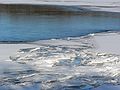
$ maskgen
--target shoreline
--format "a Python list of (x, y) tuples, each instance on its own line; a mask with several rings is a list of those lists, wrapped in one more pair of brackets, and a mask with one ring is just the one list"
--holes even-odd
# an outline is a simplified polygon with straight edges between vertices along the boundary
[(73, 38), (84, 37), (88, 37), (86, 36), (90, 37), (88, 36), (93, 35), (101, 34), (104, 33), (102, 34), (107, 33), (120, 33), (120, 31), (116, 31), (106, 30), (104, 31), (96, 32), (83, 35), (77, 36), (71, 36), (58, 38), (53, 38), (43, 39), (30, 41), (23, 41), (25, 40), (21, 41), (0, 41), (0, 44), (31, 44), (35, 42), (45, 41), (50, 40), (60, 40), (60, 39), (64, 40), (68, 38)]
[[(24, 1), (26, 2), (22, 1), (17, 1), (19, 2), (12, 0), (14, 1), (9, 1), (5, 0), (7, 1), (0, 1), (0, 11), (2, 12), (6, 11), (4, 12), (24, 13), (35, 13), (52, 14), (68, 14), (66, 15), (79, 14), (77, 15), (81, 14), (86, 15), (84, 14), (92, 15), (90, 14), (101, 15), (116, 15), (114, 16), (120, 15), (120, 0), (118, 0), (118, 3), (116, 3), (112, 1), (107, 1), (105, 2), (101, 1), (101, 2), (97, 2), (96, 0), (94, 2), (94, 0), (90, 2), (88, 0), (84, 1), (79, 0), (75, 2), (67, 2), (67, 0), (66, 0), (63, 2), (58, 0), (58, 2), (56, 1), (57, 2), (49, 1), (49, 0), (45, 2), (43, 1), (37, 1), (31, 0), (34, 2)], [(103, 5), (102, 3), (103, 2)]]

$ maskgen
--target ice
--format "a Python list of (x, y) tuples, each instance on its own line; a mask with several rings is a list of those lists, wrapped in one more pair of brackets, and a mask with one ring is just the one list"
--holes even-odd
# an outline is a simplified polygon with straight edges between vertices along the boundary
[[(120, 84), (120, 53), (118, 53), (118, 49), (114, 49), (115, 48), (114, 45), (107, 45), (108, 43), (120, 45), (120, 43), (117, 42), (120, 37), (119, 32), (106, 32), (108, 33), (103, 33), (91, 34), (86, 36), (78, 37), (71, 37), (63, 39), (42, 40), (30, 43), (37, 46), (33, 47), (23, 48), (20, 49), (15, 53), (10, 56), (11, 61), (9, 62), (15, 62), (17, 66), (21, 65), (21, 68), (23, 65), (26, 66), (32, 67), (31, 68), (24, 70), (20, 71), (18, 70), (5, 73), (6, 77), (0, 76), (1, 81), (0, 86), (3, 87), (8, 87), (12, 89), (15, 87), (23, 88), (24, 87), (30, 87), (34, 84), (39, 84), (40, 88), (40, 89), (49, 90), (60, 90), (60, 89), (64, 90), (68, 89), (83, 90), (87, 90), (92, 89), (105, 84), (109, 84), (116, 85)], [(111, 52), (111, 48), (112, 50), (113, 48), (115, 52)], [(101, 49), (106, 48), (108, 49), (103, 50)], [(110, 42), (108, 39), (110, 39), (111, 43)]]

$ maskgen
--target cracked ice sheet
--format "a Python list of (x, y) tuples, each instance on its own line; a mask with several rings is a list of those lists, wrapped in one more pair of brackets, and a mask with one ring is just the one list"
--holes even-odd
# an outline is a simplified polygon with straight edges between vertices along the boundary
[[(111, 32), (113, 33), (106, 33), (92, 34), (87, 36), (79, 37), (72, 37), (65, 39), (63, 39), (45, 40), (31, 43), (38, 45), (38, 46), (31, 48), (21, 48), (16, 54), (11, 56), (10, 58), (15, 62), (21, 63), (24, 65), (30, 65), (31, 67), (31, 71), (17, 72), (13, 72), (15, 76), (14, 78), (10, 77), (2, 78), (2, 84), (9, 86), (12, 86), (14, 83), (14, 87), (21, 86), (29, 86), (32, 84), (39, 83), (40, 85), (40, 89), (48, 89), (52, 90), (67, 89), (82, 89), (91, 89), (102, 85), (108, 83), (114, 84), (116, 85), (120, 83), (120, 58), (118, 53), (114, 54), (118, 49), (116, 49), (113, 53), (108, 49), (104, 51), (100, 51), (95, 49), (99, 49), (105, 45), (98, 47), (98, 45), (102, 45), (104, 41), (107, 48), (107, 42), (109, 42), (109, 37), (111, 40), (111, 44), (114, 44), (112, 40), (114, 40), (116, 44), (120, 44), (115, 40), (120, 38), (118, 31), (117, 33)], [(115, 45), (111, 45), (108, 47), (114, 49), (113, 46)], [(104, 37), (105, 38), (100, 39), (98, 39), (102, 37)], [(99, 41), (102, 40), (102, 42)], [(9, 77), (9, 72), (8, 75)]]
[[(24, 44), (0, 44), (0, 83), (2, 84), (4, 84), (0, 86), (0, 90), (9, 90), (9, 87), (7, 86), (4, 87), (4, 86), (5, 83), (8, 84), (6, 83), (8, 82), (1, 83), (3, 82), (2, 79), (3, 78), (14, 78), (15, 76), (15, 74), (20, 74), (20, 72), (30, 71), (31, 70), (31, 66), (27, 65), (23, 65), (12, 61), (13, 60), (10, 60), (9, 56), (14, 54), (16, 52), (21, 48), (36, 47), (36, 45)], [(12, 88), (13, 86), (12, 90), (13, 88), (18, 90), (19, 88), (21, 90), (21, 87), (13, 85), (14, 86), (11, 85)]]

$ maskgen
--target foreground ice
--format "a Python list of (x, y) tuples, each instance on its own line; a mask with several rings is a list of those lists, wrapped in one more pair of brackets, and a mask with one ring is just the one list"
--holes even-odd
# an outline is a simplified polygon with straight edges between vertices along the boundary
[[(24, 87), (31, 86), (34, 84), (39, 85), (39, 89), (44, 90), (87, 90), (92, 89), (105, 84), (111, 84), (116, 85), (120, 84), (120, 54), (119, 49), (120, 41), (119, 43), (120, 37), (120, 36), (119, 32), (108, 32), (110, 33), (105, 33), (91, 34), (86, 36), (78, 37), (73, 37), (75, 38), (70, 37), (65, 39), (56, 39), (33, 42), (32, 45), (38, 45), (38, 46), (30, 48), (21, 48), (21, 49), (17, 51), (15, 55), (10, 56), (10, 60), (14, 61), (12, 62), (17, 62), (18, 64), (31, 67), (31, 69), (20, 70), (12, 71), (5, 71), (1, 74), (0, 79), (0, 84), (1, 88), (9, 88), (13, 90), (17, 88), (18, 89), (22, 90), (23, 88)], [(117, 46), (113, 46), (117, 44)], [(113, 52), (111, 51), (113, 48)], [(114, 48), (119, 48), (117, 49)]]

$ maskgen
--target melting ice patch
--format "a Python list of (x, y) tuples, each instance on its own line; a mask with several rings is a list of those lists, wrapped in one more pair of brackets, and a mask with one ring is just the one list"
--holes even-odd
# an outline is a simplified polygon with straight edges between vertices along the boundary
[[(21, 64), (28, 65), (32, 66), (31, 70), (28, 70), (20, 72), (13, 72), (7, 73), (8, 77), (0, 78), (2, 82), (3, 83), (0, 83), (1, 86), (7, 86), (11, 88), (19, 86), (19, 87), (28, 86), (29, 86), (36, 83), (40, 85), (40, 89), (43, 90), (86, 90), (94, 88), (107, 83), (114, 84), (120, 84), (120, 57), (119, 55), (102, 52), (99, 52), (95, 50), (96, 46), (94, 39), (97, 34), (95, 35), (90, 35), (82, 37), (70, 38), (65, 39), (49, 40), (34, 42), (34, 44), (38, 44), (39, 46), (40, 47), (30, 48), (20, 49), (15, 55), (11, 56), (10, 55), (10, 59)], [(100, 37), (105, 35), (107, 35), (103, 33)], [(12, 75), (12, 77), (10, 76), (9, 75)], [(111, 33), (106, 33), (109, 34)]]

